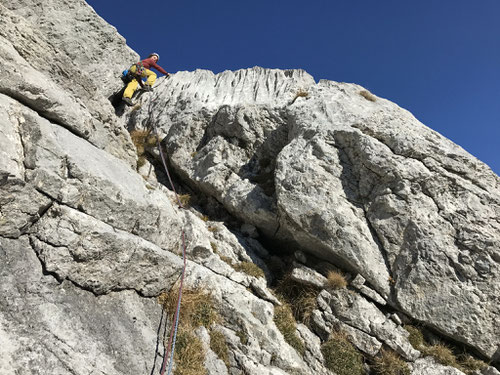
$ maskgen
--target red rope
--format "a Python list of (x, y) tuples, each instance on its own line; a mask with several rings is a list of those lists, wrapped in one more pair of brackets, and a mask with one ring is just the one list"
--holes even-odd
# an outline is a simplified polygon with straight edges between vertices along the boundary
[[(176, 310), (172, 322), (167, 346), (165, 349), (160, 374), (164, 375), (168, 359), (170, 358), (169, 365), (169, 374), (170, 374), (172, 367), (178, 325), (180, 318), (180, 310), (182, 297), (182, 293), (184, 281), (187, 262), (186, 257), (186, 251), (185, 232), (183, 228), (181, 233), (183, 250), (183, 267), (179, 289)], [(184, 208), (177, 193), (167, 166), (166, 160), (160, 142), (158, 132), (156, 126), (153, 121), (153, 125), (157, 142), (158, 149), (160, 154), (163, 166), (176, 197), (179, 208)], [(152, 98), (150, 102), (154, 102)]]
[(177, 305), (175, 314), (170, 332), (168, 344), (166, 349), (164, 353), (164, 357), (161, 369), (161, 375), (164, 375), (167, 361), (170, 356), (172, 357), (169, 362), (169, 375), (171, 370), (173, 358), (175, 347), (175, 341), (177, 333), (182, 295), (182, 291), (185, 273), (186, 265), (186, 259), (185, 248), (186, 250), (185, 241), (185, 233), (183, 229), (182, 233), (183, 249), (183, 254), (184, 264), (180, 284)]

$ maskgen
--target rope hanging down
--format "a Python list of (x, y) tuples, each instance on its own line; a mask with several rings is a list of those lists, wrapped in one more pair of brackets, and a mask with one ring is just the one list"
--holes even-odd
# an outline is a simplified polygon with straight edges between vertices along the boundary
[[(167, 347), (165, 348), (162, 365), (159, 374), (164, 375), (167, 368), (167, 361), (168, 363), (168, 370), (167, 374), (170, 375), (172, 370), (179, 320), (183, 286), (185, 276), (186, 264), (186, 251), (185, 232), (183, 228), (181, 234), (182, 239), (183, 255), (183, 266), (180, 283), (177, 304), (175, 313), (169, 336)], [(164, 168), (175, 195), (179, 208), (184, 208), (177, 193), (167, 166), (166, 160), (160, 143), (159, 136), (155, 122), (152, 122), (159, 152), (162, 162)], [(154, 102), (152, 98), (150, 102)]]

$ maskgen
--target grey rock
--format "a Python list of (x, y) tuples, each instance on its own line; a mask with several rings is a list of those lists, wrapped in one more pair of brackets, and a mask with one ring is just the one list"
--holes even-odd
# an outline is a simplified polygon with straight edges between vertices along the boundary
[(364, 284), (366, 280), (364, 277), (359, 274), (351, 281), (350, 285), (359, 290)]
[(77, 287), (68, 281), (60, 283), (51, 276), (43, 275), (42, 266), (25, 235), (16, 240), (0, 238), (0, 294), (0, 342), (5, 345), (0, 345), (0, 373), (5, 374), (23, 373), (33, 375), (44, 373), (65, 374), (73, 372), (82, 373), (94, 373), (103, 372), (114, 375), (150, 373), (153, 367), (156, 353), (157, 335), (156, 330), (160, 322), (161, 308), (154, 299), (142, 298), (133, 291), (125, 291), (97, 297), (93, 294)]
[(85, 289), (97, 294), (101, 294), (128, 289), (132, 289), (145, 296), (158, 296), (162, 290), (170, 289), (177, 279), (182, 267), (181, 258), (141, 238), (114, 228), (85, 214), (64, 206), (54, 205), (37, 223), (32, 229), (32, 243), (46, 270), (56, 275), (59, 280), (70, 280)]
[(294, 254), (295, 259), (299, 262), (303, 264), (306, 264), (307, 262), (307, 258), (305, 253), (301, 251), (295, 251)]
[(0, 181), (0, 236), (15, 238), (29, 231), (30, 228), (51, 205), (52, 201), (32, 187), (28, 185), (21, 179), (8, 177), (9, 173), (0, 170), (0, 174), (6, 177)]
[(308, 327), (302, 324), (297, 324), (297, 331), (304, 342), (306, 350), (305, 351), (304, 360), (315, 374), (329, 375), (330, 371), (326, 369), (323, 364), (324, 360), (321, 351), (321, 340), (315, 335), (310, 331)]
[(178, 240), (170, 235), (171, 231), (180, 227), (181, 221), (179, 216), (175, 215), (172, 204), (161, 189), (151, 190), (146, 187), (146, 182), (123, 161), (96, 147), (59, 126), (55, 126), (29, 109), (23, 109), (23, 115), (26, 120), (20, 127), (20, 133), (24, 146), (24, 164), (26, 168), (26, 181), (42, 193), (63, 204), (84, 212), (119, 229), (138, 234), (164, 248), (169, 249), (175, 246)]
[(250, 224), (245, 223), (245, 224), (242, 225), (240, 230), (241, 230), (242, 233), (252, 238), (258, 238), (259, 235), (256, 227)]
[(383, 306), (387, 303), (385, 299), (378, 293), (365, 285), (363, 285), (359, 290), (359, 292), (373, 301)]
[(251, 282), (250, 286), (253, 291), (261, 298), (272, 303), (277, 306), (281, 305), (281, 303), (270, 291), (267, 287), (265, 281), (262, 279), (253, 279)]
[(481, 373), (481, 374), (486, 375), (500, 375), (500, 371), (499, 371), (495, 368), (491, 366), (488, 366), (488, 367), (484, 369)]
[(398, 325), (403, 325), (403, 321), (401, 319), (398, 315), (399, 314), (390, 314), (390, 319), (391, 319)]
[(205, 360), (204, 364), (207, 371), (208, 375), (227, 375), (228, 373), (227, 367), (223, 361), (217, 357), (216, 353), (213, 352), (210, 347), (210, 336), (206, 328), (202, 326), (195, 330), (195, 334), (199, 337), (203, 345), (203, 347), (206, 353), (205, 356)]
[(416, 359), (420, 356), (420, 352), (414, 349), (408, 341), (408, 332), (401, 327), (396, 325), (393, 321), (387, 318), (375, 305), (364, 298), (348, 290), (344, 289), (327, 292), (323, 290), (318, 298), (324, 299), (328, 304), (332, 310), (333, 314), (338, 320), (371, 336), (384, 343), (408, 360), (412, 361)]
[(447, 366), (442, 365), (438, 363), (431, 357), (427, 357), (418, 359), (412, 364), (410, 364), (411, 368), (411, 375), (464, 375), (464, 373), (453, 367)]
[(374, 337), (367, 333), (350, 325), (343, 322), (330, 313), (325, 311), (323, 314), (317, 310), (314, 310), (312, 316), (312, 325), (317, 335), (321, 337), (323, 341), (327, 341), (331, 332), (334, 330), (342, 332), (347, 335), (350, 342), (358, 349), (364, 353), (372, 357), (378, 354), (382, 346), (382, 343)]
[(339, 325), (341, 331), (346, 333), (349, 340), (355, 347), (364, 353), (368, 355), (373, 357), (378, 354), (382, 346), (382, 342), (377, 339), (371, 335), (366, 333), (347, 324), (341, 323)]
[(296, 264), (296, 267), (291, 271), (290, 278), (298, 283), (318, 288), (322, 288), (326, 283), (327, 279), (322, 275), (314, 270), (302, 265)]
[(316, 309), (311, 313), (311, 327), (317, 336), (321, 338), (323, 341), (327, 341), (332, 328), (332, 324), (327, 322), (324, 318), (322, 312)]
[(366, 280), (364, 280), (366, 279), (359, 274), (350, 282), (350, 285), (357, 289), (359, 292), (373, 301), (376, 302), (382, 306), (386, 304), (386, 302), (384, 298), (378, 293), (364, 284)]
[[(0, 39), (0, 50), (3, 58), (0, 64), (0, 93), (5, 94), (33, 109), (48, 119), (64, 126), (97, 146), (125, 160), (130, 164), (135, 164), (134, 149), (123, 122), (114, 115), (114, 110), (107, 97), (121, 85), (117, 77), (118, 73), (137, 59), (137, 55), (126, 46), (124, 39), (117, 34), (115, 29), (99, 18), (91, 8), (83, 1), (77, 1), (70, 4), (61, 0), (50, 0), (41, 4), (33, 0), (14, 0), (0, 5), (0, 13), (3, 23)], [(112, 54), (114, 63), (102, 70), (102, 60), (108, 58)]]
[[(214, 197), (232, 214), (257, 227), (266, 235), (273, 236), (353, 273), (360, 274), (382, 298), (365, 291), (379, 303), (389, 300), (409, 316), (432, 326), (449, 338), (473, 346), (491, 359), (498, 349), (500, 333), (494, 319), (499, 315), (497, 300), (499, 267), (500, 199), (499, 178), (485, 165), (448, 140), (417, 121), (410, 113), (382, 98), (370, 103), (360, 95), (361, 86), (322, 80), (317, 84), (302, 71), (287, 72), (255, 68), (234, 72), (225, 72), (216, 76), (206, 71), (177, 73), (160, 87), (153, 111), (167, 136), (165, 140), (174, 168), (196, 190)], [(307, 97), (292, 98), (300, 86), (309, 93)]]

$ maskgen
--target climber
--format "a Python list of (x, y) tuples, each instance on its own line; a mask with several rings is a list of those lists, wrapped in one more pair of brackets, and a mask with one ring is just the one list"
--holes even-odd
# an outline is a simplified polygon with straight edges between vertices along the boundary
[[(159, 60), (159, 55), (156, 53), (151, 53), (147, 58), (131, 66), (128, 71), (127, 76), (129, 82), (124, 92), (122, 100), (129, 106), (134, 105), (131, 99), (139, 84), (140, 84), (142, 89), (146, 91), (152, 91), (152, 87), (156, 80), (157, 76), (153, 71), (148, 69), (152, 67), (168, 77), (169, 75), (162, 67), (157, 64)], [(147, 78), (147, 80), (144, 84), (142, 78)]]

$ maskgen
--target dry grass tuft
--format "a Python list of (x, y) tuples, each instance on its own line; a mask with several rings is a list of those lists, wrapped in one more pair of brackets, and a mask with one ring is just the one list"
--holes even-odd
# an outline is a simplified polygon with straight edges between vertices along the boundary
[(189, 194), (181, 194), (183, 195), (178, 195), (178, 197), (183, 207), (189, 207), (191, 199), (191, 195)]
[(243, 261), (240, 263), (232, 265), (235, 270), (239, 272), (243, 272), (249, 275), (257, 278), (265, 276), (264, 271), (258, 266), (254, 263), (246, 261)]
[(220, 259), (226, 263), (231, 266), (233, 266), (233, 263), (232, 258), (225, 256), (219, 254)]
[(425, 346), (426, 348), (427, 344), (424, 339), (423, 334), (420, 329), (414, 326), (410, 325), (404, 325), (405, 330), (409, 332), (410, 335), (409, 335), (408, 339), (413, 348), (417, 350), (422, 350)]
[(459, 369), (463, 372), (469, 375), (469, 374), (473, 374), (484, 369), (489, 365), (483, 361), (474, 358), (470, 355), (463, 353), (465, 354), (460, 354), (458, 357), (458, 362), (460, 367)]
[(294, 97), (290, 103), (291, 104), (292, 104), (300, 97), (308, 97), (309, 95), (309, 93), (303, 89), (300, 89), (295, 93)]
[(446, 366), (450, 366), (454, 367), (459, 368), (456, 358), (451, 349), (443, 344), (438, 344), (430, 346), (420, 349), (424, 355), (429, 355), (433, 357), (440, 363)]
[(467, 374), (471, 374), (488, 366), (488, 364), (483, 361), (476, 359), (470, 355), (465, 353), (458, 355), (458, 357), (454, 354), (452, 349), (443, 344), (430, 345), (425, 341), (424, 336), (421, 330), (414, 326), (408, 325), (403, 326), (410, 334), (408, 340), (414, 348), (422, 352), (423, 356), (432, 356), (441, 364), (454, 367)]
[(296, 92), (295, 96), (298, 97), (308, 97), (309, 95), (309, 94), (306, 90), (302, 89), (300, 89)]
[(137, 153), (138, 157), (137, 166), (138, 169), (144, 165), (146, 161), (146, 149), (154, 147), (157, 143), (158, 138), (154, 135), (150, 133), (150, 130), (134, 130), (130, 132), (131, 138), (136, 148)]
[[(182, 319), (180, 320), (180, 324), (193, 329), (202, 326), (208, 328), (220, 319), (215, 308), (215, 303), (211, 294), (199, 288), (195, 289), (183, 289), (181, 305)], [(178, 288), (172, 290), (168, 293), (164, 293), (159, 297), (159, 301), (165, 308), (166, 312), (170, 315), (174, 313), (177, 305), (178, 292)]]
[(401, 359), (399, 355), (393, 351), (381, 349), (380, 355), (374, 358), (374, 363), (372, 367), (377, 375), (410, 375), (410, 370), (407, 363)]
[(321, 351), (323, 355), (325, 364), (326, 367), (334, 372), (338, 375), (361, 375), (365, 374), (363, 363), (363, 357), (347, 339), (346, 335), (338, 331), (333, 331), (330, 336), (330, 337), (321, 347)]
[(151, 134), (150, 130), (143, 129), (145, 130), (132, 130), (130, 133), (131, 138), (139, 153), (143, 153), (145, 148), (156, 147), (158, 138), (155, 135)]
[[(210, 293), (199, 288), (191, 289), (187, 288), (183, 290), (181, 305), (181, 313), (182, 319), (180, 319), (174, 358), (176, 366), (174, 371), (174, 375), (206, 375), (208, 370), (204, 367), (205, 353), (202, 343), (197, 336), (192, 333), (197, 327), (203, 326), (210, 330), (211, 326), (221, 320), (215, 308), (215, 301)], [(163, 305), (165, 310), (168, 315), (173, 316), (177, 306), (178, 292), (178, 288), (173, 288), (168, 292), (162, 293), (158, 298), (159, 303)], [(217, 350), (211, 348), (225, 363), (228, 357), (227, 344), (224, 350), (225, 341), (224, 336), (220, 333), (210, 331), (211, 341)]]
[(298, 321), (305, 324), (309, 324), (309, 319), (313, 311), (317, 305), (317, 296), (319, 292), (316, 288), (298, 283), (290, 278), (290, 274), (286, 274), (279, 282), (275, 290), (275, 293), (282, 302), (288, 303), (291, 307), (294, 317)]
[(374, 102), (376, 101), (376, 97), (373, 94), (366, 90), (363, 90), (359, 92), (359, 94), (369, 101)]
[(181, 327), (178, 332), (174, 356), (176, 367), (174, 371), (174, 375), (206, 375), (207, 371), (204, 365), (205, 355), (205, 351), (201, 342), (187, 327)]
[(286, 342), (302, 355), (304, 355), (305, 351), (305, 346), (301, 339), (297, 336), (296, 331), (296, 322), (291, 309), (290, 305), (283, 302), (281, 306), (276, 306), (274, 310), (274, 321), (277, 327), (283, 335)]
[(146, 164), (147, 159), (145, 159), (147, 158), (143, 155), (139, 157), (137, 161), (137, 169), (139, 169)]
[(347, 282), (345, 277), (342, 273), (335, 271), (329, 271), (327, 275), (327, 286), (333, 289), (339, 289), (343, 288), (347, 286)]
[(224, 335), (222, 332), (215, 330), (210, 330), (210, 347), (215, 354), (226, 364), (226, 367), (229, 367), (230, 363), (229, 362), (229, 352), (227, 343)]
[(248, 336), (246, 332), (242, 330), (241, 330), (237, 332), (236, 331), (236, 335), (240, 338), (240, 342), (244, 345), (247, 345), (248, 341)]

